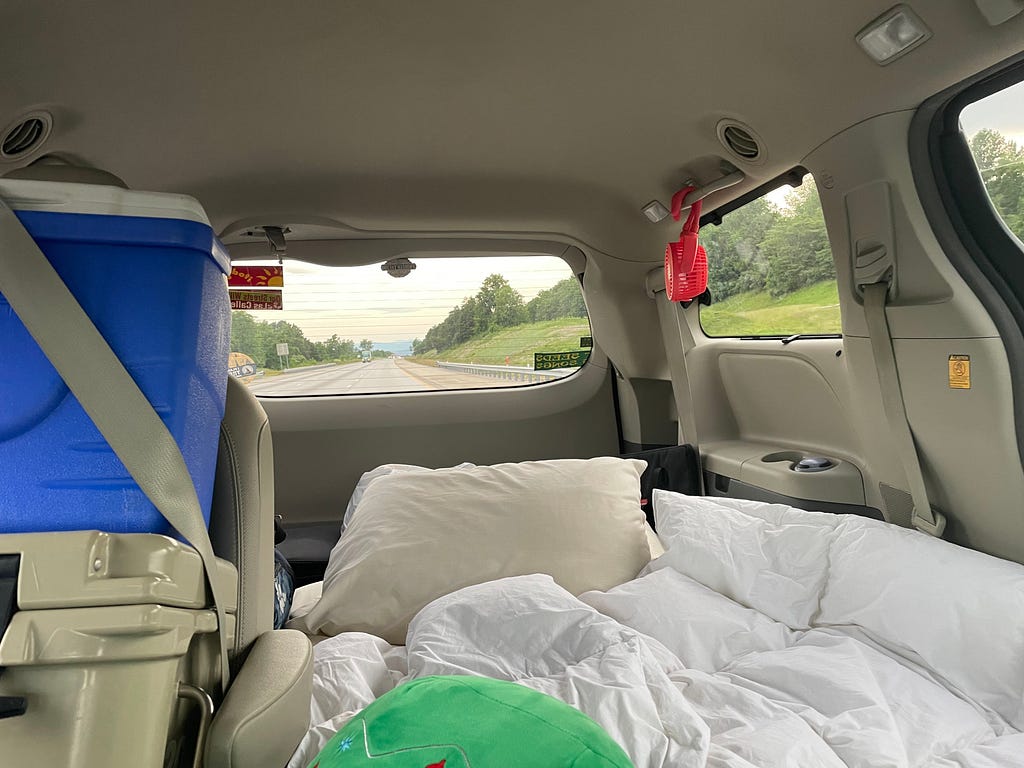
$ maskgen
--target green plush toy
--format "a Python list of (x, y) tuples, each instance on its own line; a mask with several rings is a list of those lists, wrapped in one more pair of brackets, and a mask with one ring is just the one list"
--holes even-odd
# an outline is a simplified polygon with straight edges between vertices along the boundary
[(553, 698), (514, 683), (477, 677), (446, 676), (418, 678), (385, 694), (345, 725), (310, 764), (310, 768), (577, 768), (634, 768), (628, 757), (600, 726), (579, 711)]

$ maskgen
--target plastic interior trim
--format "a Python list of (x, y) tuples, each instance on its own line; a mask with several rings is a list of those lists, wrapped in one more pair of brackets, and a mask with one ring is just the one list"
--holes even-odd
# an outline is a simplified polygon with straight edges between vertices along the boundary
[[(921, 204), (935, 236), (951, 263), (991, 316), (1006, 350), (1013, 390), (1019, 392), (1024, 386), (1024, 261), (1019, 242), (1008, 230), (991, 204), (976, 165), (959, 127), (960, 112), (970, 103), (1024, 80), (1024, 57), (1022, 53), (934, 96), (922, 104), (913, 118), (908, 137), (910, 162)], [(1024, 459), (1024, 398), (1014, 397), (1013, 408), (1019, 456)]]

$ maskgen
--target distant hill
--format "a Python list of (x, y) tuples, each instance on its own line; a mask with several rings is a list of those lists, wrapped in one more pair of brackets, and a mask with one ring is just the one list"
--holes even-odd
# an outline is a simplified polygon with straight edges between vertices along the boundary
[(407, 341), (385, 342), (374, 342), (373, 349), (386, 351), (399, 356), (407, 356), (412, 354), (412, 340)]

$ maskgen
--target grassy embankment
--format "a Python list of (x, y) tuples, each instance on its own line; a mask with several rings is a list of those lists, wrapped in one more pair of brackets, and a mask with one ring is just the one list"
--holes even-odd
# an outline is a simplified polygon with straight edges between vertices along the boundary
[(841, 333), (841, 327), (838, 290), (834, 280), (814, 284), (777, 298), (771, 297), (767, 292), (739, 294), (709, 307), (701, 307), (701, 325), (709, 336), (785, 335), (799, 333)]
[(581, 318), (562, 318), (554, 320), (532, 323), (496, 330), (439, 353), (434, 351), (408, 359), (414, 362), (431, 365), (436, 361), (473, 363), (490, 365), (533, 366), (533, 355), (537, 352), (558, 352), (579, 350), (580, 337), (591, 335), (588, 321)]

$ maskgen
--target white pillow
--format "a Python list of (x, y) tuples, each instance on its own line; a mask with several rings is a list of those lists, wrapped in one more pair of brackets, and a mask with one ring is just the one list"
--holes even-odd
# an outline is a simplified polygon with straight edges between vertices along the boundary
[(670, 567), (741, 604), (754, 609), (794, 629), (807, 629), (818, 610), (827, 575), (829, 543), (837, 523), (837, 516), (797, 510), (779, 505), (758, 505), (764, 517), (755, 517), (737, 510), (728, 500), (690, 496), (656, 489), (653, 494), (657, 531), (667, 550), (666, 554), (651, 563), (648, 570)]
[(831, 553), (831, 568), (817, 625), (857, 625), (889, 649), (915, 653), (923, 663), (972, 699), (998, 713), (1017, 729), (1024, 729), (1024, 567), (917, 532), (871, 520), (850, 517), (838, 527)]
[[(362, 474), (353, 491), (348, 502), (341, 527), (341, 534), (343, 535), (356, 511), (369, 484), (378, 478), (397, 473), (422, 472), (432, 472), (437, 470), (418, 465), (398, 464), (384, 464)], [(660, 557), (665, 551), (656, 533), (649, 526), (645, 526), (645, 532), (647, 537), (651, 559)], [(334, 570), (340, 566), (340, 557), (334, 555), (340, 543), (340, 539), (332, 550), (324, 578), (329, 578)], [(461, 470), (476, 467), (474, 463), (464, 462), (446, 469)], [(292, 613), (297, 616), (301, 614), (293, 609)], [(305, 614), (305, 610), (300, 613)]]
[[(353, 491), (348, 502), (341, 526), (341, 536), (345, 533), (367, 489), (373, 481), (389, 475), (415, 472), (426, 473), (438, 471), (430, 468), (414, 465), (393, 463), (379, 466), (362, 474)], [(324, 577), (325, 581), (333, 578), (333, 572), (340, 566), (341, 560), (339, 552), (341, 537), (337, 541), (330, 554)], [(465, 462), (447, 469), (459, 470), (475, 467), (472, 463)]]
[(320, 602), (294, 626), (309, 633), (369, 632), (396, 644), (404, 644), (409, 620), (430, 601), (463, 587), (509, 576), (545, 573), (573, 594), (595, 589), (604, 590), (633, 578), (650, 561), (644, 514), (640, 508), (639, 477), (646, 465), (643, 461), (604, 457), (587, 460), (559, 460), (388, 474), (368, 484), (346, 531), (331, 555)]
[[(342, 534), (348, 526), (367, 488), (372, 481), (380, 477), (395, 473), (420, 472), (430, 472), (435, 470), (423, 466), (393, 463), (381, 465), (362, 474), (351, 495), (343, 519), (341, 528)], [(464, 469), (474, 467), (472, 463), (464, 462), (450, 469)]]

